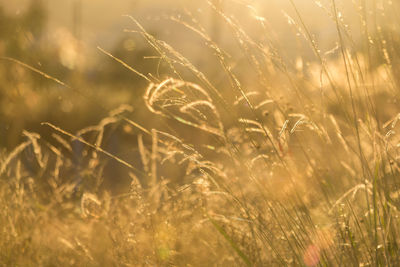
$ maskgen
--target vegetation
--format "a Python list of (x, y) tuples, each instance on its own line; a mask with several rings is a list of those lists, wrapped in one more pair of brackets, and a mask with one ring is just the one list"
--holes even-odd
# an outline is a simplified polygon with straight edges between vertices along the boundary
[[(13, 142), (23, 127), (21, 143), (0, 153), (0, 263), (5, 266), (268, 266), (396, 266), (400, 265), (399, 240), (400, 185), (399, 174), (399, 65), (399, 4), (394, 1), (355, 1), (345, 9), (340, 1), (315, 2), (333, 28), (326, 50), (319, 47), (325, 37), (317, 37), (297, 1), (289, 0), (290, 8), (282, 13), (297, 51), (287, 51), (281, 41), (289, 32), (280, 33), (256, 7), (235, 1), (226, 5), (209, 2), (208, 7), (213, 13), (220, 28), (209, 31), (201, 22), (202, 11), (185, 9), (178, 15), (172, 14), (166, 19), (188, 35), (177, 35), (177, 44), (191, 40), (190, 50), (205, 45), (199, 62), (150, 33), (133, 17), (127, 16), (134, 28), (125, 33), (143, 39), (152, 50), (131, 51), (149, 57), (144, 69), (133, 60), (127, 64), (127, 54), (109, 52), (99, 46), (103, 61), (120, 66), (120, 72), (130, 71), (133, 81), (124, 74), (121, 83), (135, 87), (135, 92), (112, 91), (119, 78), (101, 78), (99, 84), (90, 80), (84, 69), (69, 76), (66, 68), (56, 73), (32, 62), (22, 54), (5, 52), (1, 60), (1, 118), (6, 123), (19, 122), (11, 137), (0, 127), (2, 135)], [(29, 120), (21, 110), (13, 112), (5, 110), (12, 105), (18, 99), (38, 108), (38, 115)], [(39, 110), (40, 104), (59, 97), (60, 101)], [(8, 91), (7, 86), (21, 90), (18, 97)], [(81, 124), (95, 120), (95, 124), (78, 129)], [(95, 95), (89, 88), (102, 87)], [(64, 101), (75, 103), (72, 108)], [(47, 88), (58, 88), (57, 93)]]

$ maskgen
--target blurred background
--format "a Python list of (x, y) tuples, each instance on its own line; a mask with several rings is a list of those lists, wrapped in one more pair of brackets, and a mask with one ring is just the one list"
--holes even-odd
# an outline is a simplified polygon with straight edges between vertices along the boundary
[[(97, 122), (111, 109), (123, 103), (135, 106), (143, 94), (146, 84), (141, 78), (130, 72), (98, 50), (99, 46), (145, 74), (159, 72), (163, 67), (153, 57), (157, 55), (139, 34), (124, 31), (137, 29), (133, 22), (124, 15), (131, 15), (141, 23), (150, 33), (170, 44), (185, 56), (189, 58), (193, 64), (215, 81), (221, 79), (214, 65), (209, 63), (215, 61), (204, 41), (178, 23), (171, 21), (170, 16), (178, 16), (186, 10), (190, 10), (214, 41), (235, 55), (235, 60), (240, 60), (240, 51), (232, 37), (227, 34), (224, 23), (206, 1), (152, 0), (116, 0), (111, 3), (107, 0), (0, 0), (0, 55), (19, 60), (69, 84), (75, 90), (69, 90), (27, 69), (5, 60), (0, 60), (0, 147), (10, 150), (21, 142), (23, 129), (41, 132), (40, 122), (48, 121), (72, 131)], [(249, 32), (263, 39), (260, 29), (251, 26), (255, 16), (259, 15), (265, 17), (273, 30), (272, 35), (279, 39), (279, 46), (286, 54), (288, 60), (295, 60), (300, 56), (306, 58), (312, 57), (312, 49), (298, 50), (302, 43), (296, 37), (296, 30), (291, 24), (289, 16), (294, 16), (294, 11), (287, 1), (276, 0), (270, 1), (229, 1), (213, 0), (213, 4), (235, 16)], [(321, 49), (330, 50), (335, 31), (332, 21), (320, 7), (312, 1), (295, 1), (302, 13), (306, 23), (320, 42)]]
[[(53, 131), (40, 123), (49, 122), (73, 133), (85, 127), (99, 123), (110, 111), (124, 104), (134, 107), (128, 117), (150, 129), (156, 120), (145, 108), (143, 98), (148, 82), (130, 71), (98, 49), (99, 46), (145, 75), (150, 73), (159, 80), (174, 73), (137, 31), (138, 27), (127, 15), (133, 16), (152, 35), (166, 42), (183, 55), (197, 68), (204, 73), (232, 104), (235, 100), (231, 85), (213, 52), (204, 40), (176, 20), (189, 21), (199, 24), (215, 43), (229, 54), (230, 67), (243, 82), (246, 91), (250, 91), (259, 86), (252, 83), (256, 74), (250, 71), (248, 59), (229, 25), (212, 7), (227, 14), (227, 19), (235, 20), (255, 42), (272, 44), (290, 73), (303, 73), (295, 78), (302, 79), (308, 70), (309, 80), (319, 82), (320, 69), (313, 69), (313, 64), (318, 61), (310, 44), (306, 39), (295, 10), (289, 1), (233, 0), (190, 1), (180, 0), (85, 0), (0, 0), (0, 105), (0, 149), (10, 151), (23, 141), (23, 129), (39, 133), (46, 142), (55, 142)], [(329, 8), (331, 1), (295, 0), (295, 4), (304, 23), (317, 43), (319, 51), (333, 62), (339, 57), (338, 51), (336, 27), (331, 17)], [(131, 159), (137, 146), (136, 129), (117, 126), (104, 140), (104, 148), (125, 159)], [(359, 8), (350, 1), (338, 1), (339, 16), (352, 37), (355, 46), (361, 45), (356, 51), (366, 51), (365, 42), (358, 42), (363, 29), (358, 14)], [(374, 5), (365, 7), (368, 16), (373, 17), (368, 23), (372, 23), (379, 18), (378, 14), (384, 10), (397, 9), (399, 4), (388, 1), (365, 1)], [(272, 70), (266, 78), (270, 87), (277, 86), (276, 94), (284, 94), (289, 85), (285, 85)], [(9, 59), (17, 60), (66, 83), (70, 88), (61, 85)], [(399, 31), (394, 20), (385, 22), (386, 27), (381, 33)], [(390, 34), (392, 43), (399, 43), (397, 34)], [(384, 61), (381, 55), (375, 62), (377, 69)], [(194, 77), (188, 75), (185, 79), (190, 80)], [(276, 52), (271, 48), (270, 55)], [(387, 53), (398, 53), (394, 50)]]

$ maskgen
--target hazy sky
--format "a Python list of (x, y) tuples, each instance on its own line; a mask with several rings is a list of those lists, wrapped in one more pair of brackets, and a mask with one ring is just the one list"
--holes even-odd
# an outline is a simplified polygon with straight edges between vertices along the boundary
[[(50, 34), (60, 28), (73, 32), (74, 4), (81, 3), (81, 39), (93, 50), (98, 45), (107, 48), (111, 48), (125, 28), (135, 29), (133, 24), (128, 18), (121, 16), (127, 14), (132, 15), (137, 19), (150, 31), (165, 34), (172, 29), (166, 26), (165, 20), (157, 20), (157, 16), (165, 16), (167, 10), (172, 11), (184, 5), (192, 7), (188, 8), (196, 14), (206, 28), (212, 26), (212, 12), (210, 7), (206, 4), (207, 0), (99, 0), (33, 0), (42, 2), (48, 10), (48, 30)], [(283, 10), (295, 18), (294, 11), (287, 0), (224, 0), (224, 9), (230, 9), (236, 18), (242, 19), (244, 13), (250, 11), (242, 3), (249, 3), (256, 7), (261, 15), (265, 17), (282, 40), (282, 45), (293, 51), (293, 39), (296, 26), (289, 26)], [(305, 21), (320, 42), (321, 48), (328, 50), (332, 45), (332, 39), (336, 35), (334, 25), (331, 20), (323, 10), (317, 6), (313, 0), (294, 0)], [(23, 13), (30, 0), (0, 0), (0, 4), (9, 13), (18, 15)], [(172, 35), (180, 36), (181, 32), (172, 30)], [(248, 24), (246, 30), (252, 30), (252, 24)]]
[[(108, 37), (114, 36), (117, 31), (121, 32), (126, 27), (132, 25), (127, 18), (121, 16), (127, 14), (133, 15), (144, 24), (150, 24), (146, 18), (162, 15), (166, 9), (172, 10), (183, 5), (190, 5), (203, 6), (205, 17), (209, 17), (210, 12), (209, 8), (205, 5), (206, 1), (178, 0), (79, 0), (41, 0), (45, 5), (49, 13), (49, 30), (61, 27), (73, 30), (73, 16), (74, 4), (81, 2), (82, 28), (82, 39), (86, 41), (97, 41), (103, 39), (107, 42)], [(246, 2), (258, 7), (267, 15), (269, 19), (275, 20), (277, 16), (282, 17), (281, 10), (286, 8), (288, 1), (278, 0), (249, 0), (245, 1), (241, 0), (224, 1), (227, 5), (232, 6), (229, 2)], [(5, 8), (7, 12), (15, 14), (23, 13), (29, 0), (0, 0), (1, 5)], [(307, 18), (308, 13), (315, 9), (315, 4), (308, 5), (302, 10)], [(296, 3), (303, 7), (305, 3), (310, 3), (314, 1), (297, 0)], [(150, 22), (156, 25), (156, 21)], [(315, 19), (319, 18), (317, 13)], [(198, 3), (203, 2), (203, 5)], [(323, 22), (320, 19), (319, 23)], [(162, 28), (162, 25), (157, 26)]]
[[(155, 7), (154, 2), (165, 2), (169, 1), (133, 0), (74, 0), (41, 0), (47, 8), (49, 19), (48, 24), (50, 30), (62, 27), (73, 30), (73, 15), (74, 5), (80, 2), (81, 6), (82, 30), (82, 38), (87, 41), (95, 39), (99, 36), (101, 36), (115, 33), (116, 30), (123, 31), (122, 27), (128, 20), (121, 16), (125, 14), (135, 14), (136, 17), (141, 14), (143, 10)], [(23, 13), (30, 0), (0, 0), (0, 2), (8, 13), (15, 14)], [(158, 3), (158, 9), (163, 7)]]

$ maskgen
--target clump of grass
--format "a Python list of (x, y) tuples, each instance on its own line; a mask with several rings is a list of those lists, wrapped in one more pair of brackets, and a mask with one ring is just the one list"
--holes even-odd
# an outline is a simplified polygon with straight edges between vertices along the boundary
[[(170, 19), (198, 36), (215, 56), (220, 66), (211, 66), (222, 75), (218, 84), (187, 58), (165, 42), (154, 37), (132, 18), (137, 29), (131, 32), (141, 35), (170, 69), (164, 74), (142, 74), (105, 50), (101, 51), (150, 83), (143, 96), (143, 105), (149, 112), (148, 117), (158, 121), (149, 128), (132, 119), (132, 108), (126, 105), (112, 112), (97, 125), (80, 130), (75, 134), (50, 123), (42, 123), (54, 133), (52, 142), (35, 133), (25, 132), (26, 141), (2, 158), (0, 172), (0, 194), (4, 208), (0, 211), (0, 261), (7, 265), (128, 265), (163, 265), (224, 266), (229, 264), (253, 266), (346, 266), (399, 265), (398, 239), (399, 193), (398, 138), (396, 132), (399, 116), (395, 105), (382, 109), (385, 102), (398, 98), (396, 43), (382, 31), (395, 25), (385, 25), (393, 15), (388, 7), (396, 4), (389, 1), (382, 1), (383, 12), (369, 14), (370, 9), (364, 2), (357, 6), (363, 38), (355, 40), (335, 0), (325, 4), (318, 3), (331, 19), (337, 35), (337, 49), (323, 53), (295, 2), (290, 0), (295, 15), (285, 14), (296, 32), (314, 53), (315, 59), (307, 63), (300, 57), (295, 65), (287, 59), (273, 38), (266, 18), (261, 17), (252, 6), (245, 6), (254, 22), (265, 34), (264, 38), (250, 35), (237, 18), (210, 2), (210, 7), (238, 44), (239, 50), (246, 63), (232, 56), (229, 51), (212, 39), (190, 11)], [(113, 153), (105, 137), (112, 134), (138, 140), (134, 158)], [(117, 192), (108, 188), (105, 172), (111, 166), (113, 172), (125, 175), (129, 183)], [(62, 85), (66, 84), (29, 66), (33, 70)], [(82, 150), (72, 148), (75, 143), (83, 144)]]

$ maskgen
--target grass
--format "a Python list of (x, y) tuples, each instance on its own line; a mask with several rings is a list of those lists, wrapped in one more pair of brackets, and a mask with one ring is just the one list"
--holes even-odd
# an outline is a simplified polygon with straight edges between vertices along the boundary
[[(136, 29), (126, 31), (141, 36), (155, 52), (159, 61), (156, 73), (143, 73), (106, 50), (98, 48), (106, 57), (144, 79), (148, 85), (136, 107), (125, 105), (111, 111), (96, 125), (74, 132), (46, 121), (40, 125), (50, 133), (46, 135), (23, 131), (25, 141), (11, 151), (2, 153), (0, 159), (0, 262), (5, 266), (227, 266), (399, 266), (399, 139), (397, 134), (399, 115), (397, 104), (399, 98), (397, 25), (393, 22), (398, 16), (398, 4), (391, 1), (353, 1), (356, 18), (343, 16), (340, 3), (334, 0), (317, 4), (330, 20), (336, 36), (330, 49), (324, 52), (295, 1), (290, 0), (292, 11), (284, 13), (299, 43), (299, 54), (294, 58), (288, 57), (273, 26), (252, 7), (236, 3), (253, 22), (248, 30), (231, 9), (208, 3), (229, 38), (238, 44), (235, 48), (212, 39), (191, 10), (168, 18), (200, 40), (196, 45), (205, 44), (207, 70), (203, 70), (172, 46), (151, 34), (135, 19), (128, 16)], [(2, 58), (72, 91), (80, 91), (55, 77), (16, 59)], [(144, 118), (134, 116), (137, 109), (149, 111)], [(360, 38), (351, 32), (358, 25)], [(346, 19), (358, 22), (348, 27)], [(205, 75), (210, 68), (215, 75)]]

